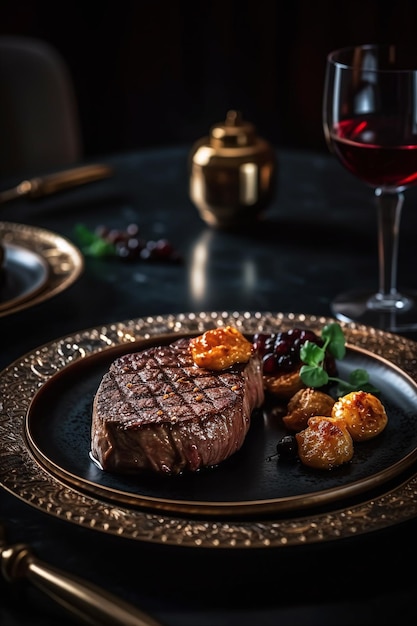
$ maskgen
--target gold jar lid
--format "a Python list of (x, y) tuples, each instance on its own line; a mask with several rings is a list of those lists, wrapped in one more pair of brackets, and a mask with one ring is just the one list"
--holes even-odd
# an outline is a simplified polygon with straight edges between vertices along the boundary
[(247, 146), (253, 146), (256, 142), (256, 133), (255, 126), (248, 122), (244, 121), (242, 115), (239, 111), (231, 110), (227, 113), (224, 124), (216, 124), (210, 128), (210, 143), (215, 148), (239, 148)]

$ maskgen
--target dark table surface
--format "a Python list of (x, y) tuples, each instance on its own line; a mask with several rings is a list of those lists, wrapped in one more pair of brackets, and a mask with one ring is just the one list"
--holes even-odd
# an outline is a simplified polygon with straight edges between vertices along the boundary
[[(137, 221), (147, 239), (167, 238), (181, 252), (183, 264), (139, 262), (124, 263), (116, 259), (85, 258), (85, 268), (79, 279), (66, 290), (52, 298), (0, 319), (0, 370), (41, 345), (76, 331), (140, 317), (206, 311), (279, 311), (331, 316), (330, 300), (341, 291), (351, 287), (374, 288), (377, 282), (376, 216), (371, 191), (348, 174), (327, 154), (278, 150), (278, 181), (276, 197), (262, 221), (250, 228), (218, 232), (205, 224), (187, 196), (187, 157), (190, 146), (116, 155), (103, 160), (114, 165), (114, 177), (37, 201), (19, 201), (1, 207), (1, 220), (47, 228), (77, 243), (74, 227), (79, 222), (93, 229), (98, 223), (120, 228)], [(0, 493), (1, 518), (6, 522), (8, 542), (28, 542), (41, 559), (100, 585), (146, 611), (166, 626), (263, 626), (288, 625), (415, 624), (417, 617), (417, 574), (413, 563), (417, 522), (412, 518), (355, 536), (272, 549), (205, 549), (148, 543), (102, 533), (44, 512), (3, 489)], [(0, 624), (4, 626), (78, 624), (70, 614), (27, 584), (0, 582)], [(402, 221), (398, 285), (417, 287), (415, 268), (416, 192), (408, 191)], [(417, 339), (410, 331), (408, 339)]]

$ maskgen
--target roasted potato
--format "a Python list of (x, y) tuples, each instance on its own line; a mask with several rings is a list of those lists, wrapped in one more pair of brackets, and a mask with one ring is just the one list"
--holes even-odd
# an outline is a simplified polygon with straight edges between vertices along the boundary
[(307, 387), (296, 392), (291, 398), (287, 406), (287, 414), (283, 418), (283, 423), (288, 429), (296, 432), (307, 428), (309, 418), (315, 416), (331, 416), (333, 406), (335, 401), (330, 395), (313, 388)]
[(302, 381), (299, 375), (300, 367), (295, 370), (290, 372), (272, 376), (266, 375), (263, 376), (264, 388), (266, 391), (272, 394), (277, 398), (283, 400), (287, 400), (291, 398), (300, 390), (305, 388), (306, 386)]
[(307, 428), (295, 434), (298, 450), (298, 454), (300, 459), (303, 464), (312, 468), (329, 470), (335, 467), (348, 462), (352, 459), (354, 451), (352, 438), (347, 428), (346, 424), (343, 420), (325, 416), (316, 416), (309, 418)]
[(356, 391), (347, 394), (339, 399), (334, 405), (331, 413), (332, 417), (339, 419), (343, 419), (351, 436), (354, 441), (361, 441), (370, 439), (381, 433), (387, 425), (388, 419), (384, 406), (376, 396), (368, 392), (362, 391)]

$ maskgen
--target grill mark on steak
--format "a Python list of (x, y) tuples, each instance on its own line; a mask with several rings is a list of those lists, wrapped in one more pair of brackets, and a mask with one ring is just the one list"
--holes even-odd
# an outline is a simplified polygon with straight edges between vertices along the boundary
[(185, 470), (194, 471), (206, 466), (216, 465), (227, 458), (241, 447), (250, 425), (251, 411), (262, 404), (264, 396), (260, 362), (255, 356), (246, 364), (239, 364), (227, 370), (216, 372), (197, 367), (194, 363), (189, 348), (189, 339), (182, 338), (167, 346), (156, 346), (141, 352), (126, 354), (113, 362), (101, 382), (94, 399), (91, 432), (92, 456), (104, 470), (129, 473), (145, 469), (176, 475)]

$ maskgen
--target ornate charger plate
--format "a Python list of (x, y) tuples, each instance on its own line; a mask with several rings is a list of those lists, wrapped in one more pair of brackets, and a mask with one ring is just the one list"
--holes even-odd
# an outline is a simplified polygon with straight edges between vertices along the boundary
[(55, 233), (48, 230), (23, 224), (8, 222), (0, 222), (0, 240), (5, 247), (6, 253), (4, 268), (5, 275), (0, 287), (0, 317), (6, 316), (42, 302), (58, 294), (67, 288), (78, 279), (84, 268), (84, 260), (80, 251), (67, 239)]
[[(32, 405), (53, 378), (58, 378), (75, 363), (107, 351), (162, 335), (179, 335), (203, 332), (218, 325), (230, 324), (249, 334), (261, 331), (267, 332), (302, 325), (318, 331), (333, 319), (300, 314), (233, 312), (205, 312), (197, 314), (182, 314), (142, 318), (82, 331), (42, 346), (13, 363), (0, 374), (0, 482), (9, 491), (40, 510), (82, 526), (140, 541), (196, 547), (223, 548), (244, 548), (277, 547), (326, 541), (377, 530), (414, 517), (417, 513), (417, 476), (403, 477), (400, 484), (382, 489), (366, 500), (357, 498), (348, 505), (342, 500), (335, 505), (263, 514), (255, 508), (250, 516), (195, 515), (161, 510), (149, 510), (121, 501), (103, 497), (101, 493), (86, 492), (84, 485), (65, 483), (52, 467), (45, 467), (28, 444), (25, 434), (26, 419)], [(380, 368), (389, 365), (413, 394), (417, 369), (415, 343), (404, 338), (360, 325), (341, 323), (348, 343), (360, 351), (374, 354)], [(414, 449), (405, 454), (405, 461), (400, 463), (399, 469), (410, 469), (415, 457)]]

